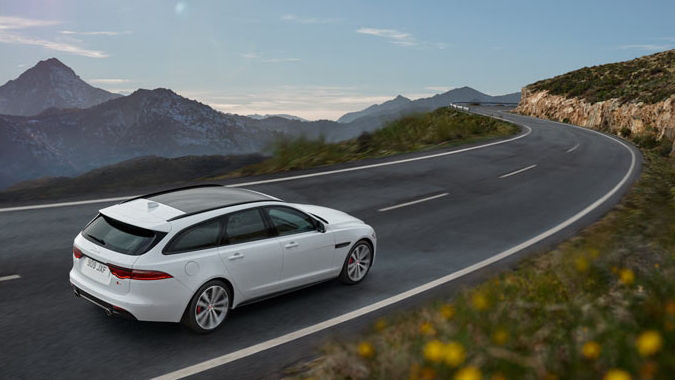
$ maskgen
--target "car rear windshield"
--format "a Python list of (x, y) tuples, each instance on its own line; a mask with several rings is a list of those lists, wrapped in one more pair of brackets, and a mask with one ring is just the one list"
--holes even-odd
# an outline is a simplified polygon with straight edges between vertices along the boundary
[(127, 224), (108, 217), (103, 215), (99, 215), (82, 231), (82, 235), (88, 240), (98, 245), (117, 252), (129, 255), (140, 255), (146, 252), (150, 249), (166, 235), (165, 233), (150, 230)]

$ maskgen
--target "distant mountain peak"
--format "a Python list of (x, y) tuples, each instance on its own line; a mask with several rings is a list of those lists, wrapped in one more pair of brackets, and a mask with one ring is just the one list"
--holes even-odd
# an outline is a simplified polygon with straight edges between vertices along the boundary
[(34, 67), (61, 67), (66, 68), (72, 71), (72, 69), (66, 65), (56, 58), (54, 57), (53, 57), (48, 59), (39, 61)]
[(41, 61), (21, 74), (18, 78), (9, 81), (4, 85), (0, 87), (0, 114), (5, 114), (27, 116), (35, 115), (51, 108), (67, 109), (72, 108), (87, 108), (121, 96), (92, 86), (83, 81), (72, 69), (56, 58), (50, 58)]

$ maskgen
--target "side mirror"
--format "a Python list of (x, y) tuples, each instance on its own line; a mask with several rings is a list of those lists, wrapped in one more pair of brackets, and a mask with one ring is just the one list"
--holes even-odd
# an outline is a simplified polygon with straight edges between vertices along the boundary
[(316, 221), (315, 220), (316, 224), (317, 231), (322, 232), (320, 233), (325, 233), (326, 231), (325, 225), (321, 222), (317, 220)]

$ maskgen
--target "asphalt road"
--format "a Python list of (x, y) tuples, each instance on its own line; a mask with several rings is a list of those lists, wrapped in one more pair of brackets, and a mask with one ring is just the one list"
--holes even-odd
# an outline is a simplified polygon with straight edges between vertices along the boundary
[[(355, 310), (457, 271), (524, 242), (568, 220), (610, 192), (628, 175), (629, 179), (613, 195), (573, 223), (505, 261), (500, 261), (483, 270), (493, 272), (511, 265), (517, 258), (562, 240), (609, 211), (639, 174), (639, 152), (594, 132), (542, 120), (501, 113), (503, 117), (531, 128), (520, 139), (449, 155), (320, 176), (246, 186), (294, 202), (305, 202), (341, 209), (366, 221), (377, 230), (379, 246), (377, 261), (367, 280), (357, 286), (344, 286), (334, 281), (232, 311), (223, 328), (207, 336), (196, 336), (180, 325), (136, 322), (107, 318), (99, 308), (73, 296), (68, 283), (72, 240), (86, 222), (107, 203), (6, 212), (0, 213), (0, 277), (17, 274), (22, 277), (0, 281), (0, 378), (103, 378), (132, 379), (158, 376), (271, 339)], [(427, 297), (455, 292), (464, 280), (460, 278), (420, 296), (266, 351), (199, 373), (193, 377), (226, 378), (279, 377), (283, 368), (313, 355), (323, 339), (357, 333), (381, 313), (407, 307)], [(416, 157), (445, 151), (432, 151), (331, 167), (339, 169)], [(446, 195), (395, 209), (386, 208), (442, 194)], [(496, 109), (484, 108), (477, 112), (497, 114)], [(323, 168), (300, 173), (313, 173), (328, 170)], [(638, 159), (633, 166), (631, 149)]]

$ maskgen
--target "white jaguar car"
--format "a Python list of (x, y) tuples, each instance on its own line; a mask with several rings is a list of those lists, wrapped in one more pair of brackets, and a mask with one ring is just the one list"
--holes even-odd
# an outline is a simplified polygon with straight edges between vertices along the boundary
[(334, 278), (348, 284), (357, 284), (366, 277), (375, 259), (376, 237), (373, 228), (358, 219), (340, 211), (318, 206), (287, 203), (277, 198), (253, 191), (214, 185), (201, 185), (145, 195), (102, 209), (74, 240), (72, 268), (70, 278), (74, 293), (104, 309), (107, 314), (148, 321), (182, 322), (196, 332), (207, 333), (220, 326), (231, 309), (244, 304)]

